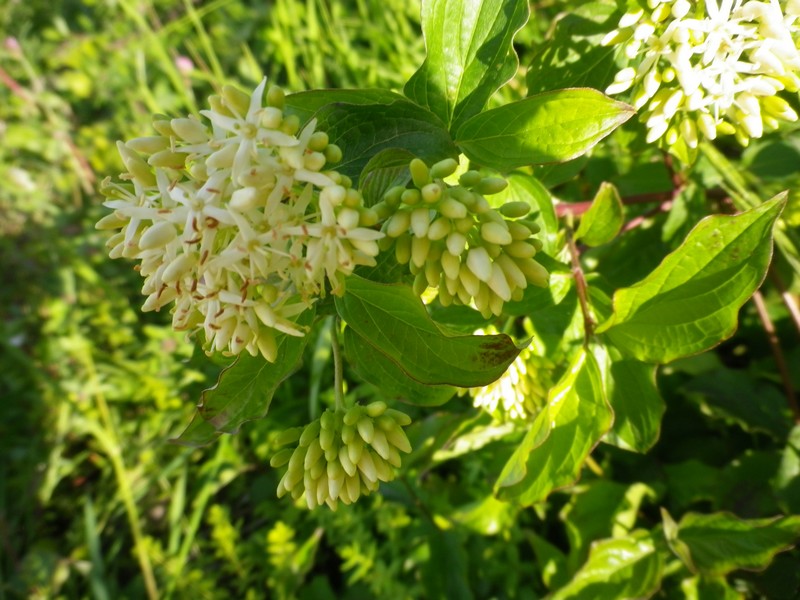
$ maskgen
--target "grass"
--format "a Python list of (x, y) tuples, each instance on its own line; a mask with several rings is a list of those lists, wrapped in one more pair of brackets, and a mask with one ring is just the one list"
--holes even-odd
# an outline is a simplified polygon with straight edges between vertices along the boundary
[[(12, 276), (0, 291), (0, 363), (4, 371), (0, 385), (0, 537), (0, 599), (62, 597), (216, 597), (223, 590), (262, 589), (270, 567), (261, 559), (271, 522), (263, 517), (243, 538), (252, 541), (238, 567), (239, 582), (225, 583), (214, 549), (224, 531), (207, 520), (211, 505), (223, 504), (226, 514), (238, 514), (236, 498), (274, 487), (266, 470), (271, 425), (267, 422), (207, 450), (191, 451), (165, 443), (187, 422), (200, 389), (219, 369), (194, 355), (191, 343), (170, 332), (163, 315), (139, 315), (138, 280), (125, 264), (110, 263), (92, 223), (103, 214), (96, 182), (121, 168), (112, 146), (116, 139), (149, 134), (151, 113), (179, 115), (197, 111), (205, 96), (229, 82), (248, 88), (264, 76), (292, 91), (323, 87), (378, 87), (399, 89), (423, 58), (416, 8), (400, 0), (342, 2), (281, 0), (269, 3), (225, 0), (197, 4), (186, 0), (6, 2), (0, 10), (0, 23), (7, 36), (0, 52), (0, 175), (7, 184), (0, 187), (0, 269)], [(316, 369), (312, 405), (319, 403), (324, 361)], [(300, 579), (278, 574), (273, 585), (290, 590)], [(277, 511), (249, 503), (246, 511)]]

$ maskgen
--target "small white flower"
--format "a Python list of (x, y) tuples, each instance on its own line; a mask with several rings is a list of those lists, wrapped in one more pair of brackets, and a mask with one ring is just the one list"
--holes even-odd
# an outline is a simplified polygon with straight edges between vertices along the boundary
[(336, 183), (348, 180), (332, 170), (323, 172), (328, 156), (341, 157), (341, 153), (311, 120), (300, 133), (297, 118), (283, 115), (282, 92), (269, 91), (274, 105), (263, 106), (265, 79), (250, 96), (226, 87), (221, 97), (211, 98), (212, 109), (199, 113), (210, 121), (210, 128), (194, 117), (155, 121), (160, 135), (117, 145), (128, 170), (118, 182), (105, 182), (106, 206), (115, 212), (98, 222), (98, 228), (121, 230), (109, 239), (110, 256), (139, 259), (138, 270), (145, 280), (142, 291), (147, 297), (142, 310), (159, 310), (172, 304), (173, 327), (180, 330), (203, 329), (208, 349), (236, 354), (244, 350), (274, 361), (277, 350), (275, 334), (302, 336), (306, 332), (296, 321), (298, 316), (326, 292), (326, 281), (332, 293), (343, 294), (345, 277), (359, 264), (373, 264), (380, 233), (363, 224), (368, 212), (358, 191)]
[(779, 119), (794, 121), (798, 117), (791, 109), (784, 111), (767, 108), (776, 94), (782, 91), (796, 92), (800, 89), (799, 10), (797, 1), (761, 0), (705, 0), (696, 4), (684, 0), (661, 0), (647, 2), (633, 2), (632, 7), (621, 19), (618, 28), (605, 37), (604, 44), (622, 44), (623, 54), (634, 62), (620, 71), (605, 92), (615, 94), (631, 91), (632, 99), (648, 129), (648, 141), (663, 139), (668, 147), (680, 141), (690, 148), (696, 148), (700, 137), (714, 139), (717, 134), (732, 133), (742, 145), (779, 125)]

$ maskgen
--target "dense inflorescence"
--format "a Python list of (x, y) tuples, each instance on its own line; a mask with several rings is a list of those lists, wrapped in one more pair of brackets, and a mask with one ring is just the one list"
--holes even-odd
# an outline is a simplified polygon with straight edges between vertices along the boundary
[(144, 311), (158, 310), (172, 304), (173, 326), (179, 330), (203, 329), (209, 349), (237, 354), (244, 350), (273, 362), (277, 354), (276, 334), (305, 335), (296, 318), (329, 290), (336, 295), (344, 292), (344, 279), (359, 265), (374, 265), (381, 233), (370, 228), (377, 223), (377, 214), (364, 206), (360, 193), (352, 187), (349, 179), (325, 167), (341, 159), (341, 152), (311, 120), (301, 130), (298, 117), (284, 113), (284, 96), (280, 88), (270, 88), (264, 105), (265, 80), (249, 96), (229, 86), (210, 100), (211, 109), (200, 113), (209, 123), (197, 118), (157, 118), (153, 124), (158, 134), (117, 144), (127, 170), (117, 182), (105, 181), (106, 206), (114, 211), (97, 223), (100, 229), (120, 230), (109, 239), (110, 256), (139, 259), (138, 270), (143, 277)]
[(278, 485), (278, 497), (289, 493), (295, 499), (303, 499), (308, 508), (326, 504), (334, 510), (340, 501), (348, 505), (377, 489), (380, 482), (388, 482), (395, 478), (395, 469), (401, 466), (400, 452), (411, 452), (411, 446), (402, 428), (412, 422), (406, 414), (387, 407), (384, 402), (377, 401), (365, 406), (355, 405), (348, 409), (328, 409), (318, 418), (303, 428), (290, 429), (282, 433), (278, 442), (283, 445), (297, 444), (277, 452), (270, 461), (273, 467), (289, 466)]
[(441, 305), (459, 304), (472, 305), (485, 316), (500, 315), (505, 301), (519, 300), (528, 284), (546, 286), (549, 279), (547, 271), (534, 258), (542, 243), (532, 236), (540, 230), (533, 221), (523, 218), (531, 211), (527, 202), (509, 202), (498, 209), (492, 208), (485, 196), (500, 192), (506, 187), (507, 181), (496, 177), (485, 177), (476, 171), (467, 171), (460, 176), (456, 186), (443, 181), (455, 172), (458, 164), (453, 160), (444, 160), (428, 168), (423, 161), (414, 158), (410, 165), (412, 180), (408, 186), (396, 186), (388, 190), (380, 203), (373, 207), (379, 214), (389, 216), (382, 228), (387, 237), (381, 242), (388, 248), (393, 241), (397, 262), (408, 265), (415, 277), (414, 290), (421, 295), (429, 288), (436, 288)]
[(616, 94), (631, 90), (632, 100), (648, 130), (647, 141), (662, 139), (670, 148), (680, 140), (690, 148), (695, 148), (701, 138), (715, 139), (718, 134), (733, 134), (742, 145), (747, 145), (750, 139), (761, 137), (764, 131), (778, 128), (780, 120), (795, 121), (798, 115), (784, 99), (777, 95), (780, 91), (797, 92), (800, 88), (800, 53), (798, 49), (800, 6), (799, 1), (713, 0), (692, 3), (687, 0), (638, 0), (630, 3), (616, 30), (605, 37), (604, 44), (619, 44), (631, 64), (619, 72), (606, 92)]

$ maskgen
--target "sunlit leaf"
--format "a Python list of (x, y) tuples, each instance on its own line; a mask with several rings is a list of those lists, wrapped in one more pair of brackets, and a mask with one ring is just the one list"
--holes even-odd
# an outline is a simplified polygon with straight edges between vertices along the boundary
[(562, 378), (549, 392), (547, 406), (535, 419), (522, 442), (504, 467), (496, 484), (496, 492), (502, 498), (513, 498), (527, 505), (543, 501), (551, 491), (567, 486), (575, 482), (588, 455), (611, 426), (613, 416), (605, 397), (598, 366), (593, 356), (585, 350), (580, 349)]
[(666, 257), (650, 275), (634, 286), (617, 290), (614, 296), (614, 315), (597, 330), (628, 356), (647, 362), (666, 362), (711, 348), (734, 333), (737, 323), (738, 310), (762, 282), (772, 255), (772, 228), (785, 202), (785, 193), (758, 207), (735, 216), (714, 216), (706, 218), (697, 225), (678, 249)]
[(480, 112), (485, 106), (491, 95), (517, 72), (518, 60), (512, 45), (514, 34), (528, 21), (528, 2), (517, 0), (422, 0), (422, 26), (427, 53), (424, 63), (403, 88), (406, 96), (435, 113), (454, 131), (462, 122)]
[(692, 572), (713, 576), (721, 576), (737, 569), (757, 570), (766, 567), (777, 553), (790, 549), (800, 538), (800, 516), (743, 520), (729, 513), (700, 514), (696, 513), (686, 513), (679, 523), (675, 523), (666, 511), (662, 509), (665, 536), (672, 550)]

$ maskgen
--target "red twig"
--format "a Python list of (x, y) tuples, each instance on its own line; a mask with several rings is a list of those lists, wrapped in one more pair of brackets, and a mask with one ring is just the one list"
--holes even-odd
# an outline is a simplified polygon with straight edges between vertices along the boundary
[(800, 409), (795, 394), (791, 378), (781, 346), (773, 323), (767, 311), (763, 296), (760, 291), (756, 291), (752, 297), (760, 320), (768, 338), (783, 385), (789, 406), (793, 414), (796, 423), (800, 423)]

